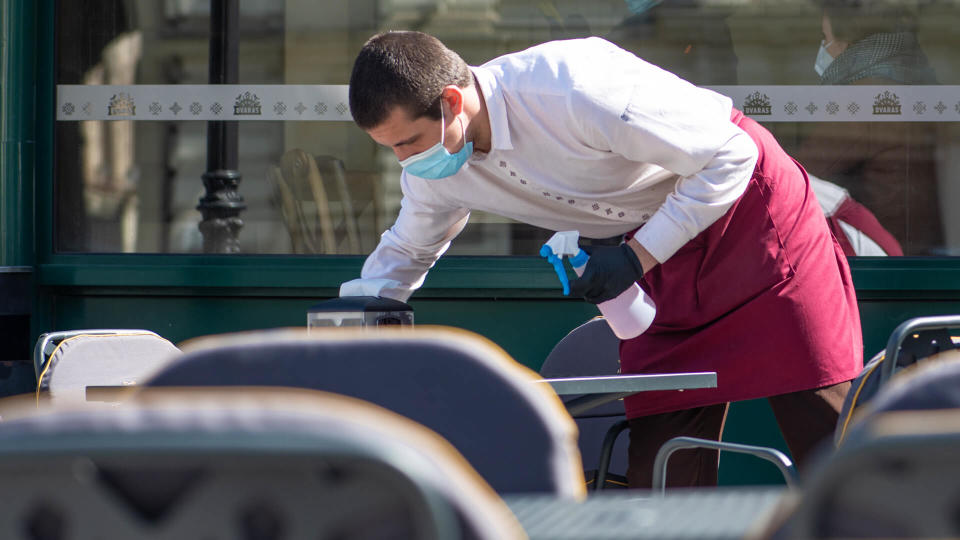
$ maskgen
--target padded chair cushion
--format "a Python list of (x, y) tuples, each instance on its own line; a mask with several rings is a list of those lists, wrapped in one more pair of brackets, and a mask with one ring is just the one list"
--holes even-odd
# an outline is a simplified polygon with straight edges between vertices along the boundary
[(960, 522), (957, 518), (957, 503), (960, 499), (960, 485), (955, 481), (960, 473), (960, 420), (955, 410), (900, 410), (880, 413), (857, 421), (856, 430), (838, 450), (808, 477), (795, 509), (780, 530), (759, 537), (788, 539), (827, 538), (957, 538), (960, 534)]
[(38, 381), (38, 392), (48, 391), (52, 402), (65, 400), (83, 403), (86, 399), (87, 386), (129, 386), (137, 384), (180, 354), (180, 350), (167, 340), (151, 332), (125, 334), (79, 334), (65, 339), (57, 345), (46, 364)]
[(533, 383), (537, 375), (512, 360), (504, 351), (487, 340), (469, 332), (419, 326), (414, 329), (379, 329), (374, 332), (349, 329), (326, 329), (310, 333), (298, 330), (252, 332), (197, 340), (184, 345), (185, 354), (145, 384), (152, 386), (282, 386), (308, 388), (338, 393), (366, 400), (419, 422), (447, 439), (499, 493), (550, 492), (572, 496), (582, 496), (584, 484), (575, 443), (576, 428), (552, 390)]
[[(0, 424), (0, 470), (5, 478), (0, 494), (7, 502), (0, 510), (0, 537), (19, 538), (45, 516), (59, 521), (64, 534), (42, 538), (79, 537), (173, 538), (386, 537), (433, 537), (466, 532), (466, 538), (521, 538), (523, 533), (505, 505), (448, 443), (415, 423), (366, 403), (341, 396), (291, 389), (254, 389), (186, 390), (154, 389), (140, 393), (133, 401), (108, 409), (63, 410), (60, 406)], [(445, 534), (429, 535), (431, 515)], [(274, 535), (265, 533), (262, 527), (286, 532)]]

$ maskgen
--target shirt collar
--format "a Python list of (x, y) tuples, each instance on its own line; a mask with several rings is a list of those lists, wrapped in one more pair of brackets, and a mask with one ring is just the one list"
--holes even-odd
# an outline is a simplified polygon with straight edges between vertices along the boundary
[(470, 66), (484, 99), (490, 123), (491, 133), (491, 150), (508, 150), (513, 149), (509, 131), (506, 108), (500, 83), (491, 69), (481, 66)]

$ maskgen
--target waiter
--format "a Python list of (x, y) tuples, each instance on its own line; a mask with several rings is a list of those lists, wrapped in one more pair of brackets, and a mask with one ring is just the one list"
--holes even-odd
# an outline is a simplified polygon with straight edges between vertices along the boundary
[[(656, 318), (646, 333), (620, 344), (623, 373), (717, 371), (718, 389), (648, 393), (624, 400), (631, 428), (629, 480), (631, 487), (651, 487), (652, 461), (661, 443), (676, 435), (720, 439), (729, 401), (767, 397), (795, 460), (801, 464), (812, 448), (832, 432), (850, 380), (862, 369), (862, 344), (857, 306), (847, 261), (831, 234), (802, 168), (785, 153), (768, 131), (732, 107), (730, 99), (687, 82), (599, 38), (549, 42), (472, 67), (434, 37), (418, 32), (399, 31), (376, 34), (364, 45), (355, 62), (350, 83), (350, 106), (354, 121), (378, 143), (393, 150), (403, 168), (401, 208), (397, 219), (365, 262), (360, 279), (343, 285), (341, 295), (359, 289), (406, 301), (467, 222), (471, 209), (491, 212), (551, 230), (578, 230), (583, 237), (600, 238), (624, 235), (620, 246), (594, 247), (583, 277), (572, 283), (572, 290), (593, 303), (605, 302), (637, 281), (658, 307)], [(717, 452), (691, 449), (672, 458), (667, 478), (673, 486), (715, 485), (717, 481)]]

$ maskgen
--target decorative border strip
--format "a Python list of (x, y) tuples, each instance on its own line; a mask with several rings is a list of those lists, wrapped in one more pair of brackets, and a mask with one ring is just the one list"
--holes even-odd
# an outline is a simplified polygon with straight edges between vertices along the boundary
[(275, 120), (352, 121), (348, 105), (348, 85), (75, 85), (57, 85), (57, 121), (105, 120), (178, 121), (186, 120), (221, 121)]
[(736, 106), (747, 115), (760, 122), (937, 122), (960, 121), (960, 86), (871, 86), (865, 85), (819, 86), (719, 86), (712, 89), (731, 98)]
[[(177, 121), (185, 120), (218, 121), (278, 120), (283, 121), (351, 121), (347, 85), (138, 85), (116, 86), (58, 85), (57, 90), (57, 121), (102, 120)], [(960, 86), (744, 86), (711, 86), (716, 91), (729, 97), (745, 114), (761, 122), (939, 122), (960, 121)]]

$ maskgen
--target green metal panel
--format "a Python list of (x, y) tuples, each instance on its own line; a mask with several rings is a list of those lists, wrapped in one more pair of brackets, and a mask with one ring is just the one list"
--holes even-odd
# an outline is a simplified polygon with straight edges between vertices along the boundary
[[(308, 306), (336, 294), (333, 288), (300, 289), (184, 286), (148, 287), (120, 285), (91, 287), (47, 283), (43, 287), (46, 308), (37, 315), (48, 322), (43, 330), (104, 326), (144, 326), (177, 341), (204, 334), (280, 326), (303, 326)], [(485, 290), (482, 296), (457, 295), (458, 291), (426, 290), (410, 299), (418, 324), (443, 324), (472, 330), (495, 341), (521, 362), (536, 370), (551, 346), (569, 330), (597, 313), (595, 308), (581, 301), (566, 299), (555, 293), (549, 298), (524, 297), (507, 290)], [(870, 356), (883, 349), (892, 329), (910, 317), (960, 313), (960, 296), (945, 294), (939, 298), (867, 299), (860, 302), (866, 355)]]
[[(56, 254), (44, 252), (39, 269), (41, 284), (86, 287), (108, 286), (205, 288), (210, 287), (236, 288), (238, 293), (248, 288), (287, 289), (335, 289), (344, 281), (358, 276), (363, 257), (307, 256), (269, 256)], [(440, 260), (429, 275), (424, 288), (418, 295), (486, 297), (503, 294), (525, 298), (558, 298), (559, 284), (550, 266), (538, 257), (448, 257)], [(852, 259), (851, 266), (859, 300), (894, 301), (913, 299), (938, 300), (946, 298), (960, 298), (960, 258), (904, 258), (876, 259)], [(48, 194), (44, 193), (41, 206), (49, 206)]]
[(33, 264), (33, 198), (35, 151), (34, 118), (36, 61), (36, 4), (31, 0), (3, 0), (0, 4), (0, 94), (0, 180), (0, 266), (24, 266)]
[[(201, 288), (222, 287), (237, 289), (265, 288), (278, 290), (328, 288), (336, 290), (342, 282), (359, 276), (364, 257), (193, 255), (79, 255), (49, 254), (49, 263), (41, 264), (38, 270), (42, 284), (89, 287), (94, 286), (181, 287)], [(441, 260), (429, 275), (425, 288), (418, 294), (437, 295), (457, 291), (452, 295), (489, 296), (504, 291), (508, 294), (524, 297), (557, 297), (561, 288), (551, 266), (542, 259), (533, 257), (449, 257)]]
[[(789, 450), (780, 432), (771, 408), (766, 399), (755, 399), (731, 404), (724, 430), (723, 439), (731, 442), (777, 448), (789, 456)], [(782, 475), (774, 465), (766, 461), (747, 455), (732, 453), (723, 453), (720, 457), (719, 480), (720, 485), (759, 485), (784, 483)]]
[(859, 300), (867, 297), (877, 299), (883, 298), (898, 299), (918, 294), (935, 293), (936, 297), (946, 293), (956, 296), (960, 290), (960, 257), (872, 257), (851, 259), (851, 266)]
[(920, 299), (893, 301), (865, 301), (860, 304), (864, 338), (865, 357), (869, 358), (885, 349), (887, 341), (895, 327), (906, 320), (921, 316), (944, 315), (955, 315), (960, 314), (960, 299), (955, 296), (951, 297), (938, 299)]
[(0, 340), (3, 344), (0, 357), (0, 396), (16, 393), (32, 383), (34, 376), (29, 360), (32, 343), (30, 327), (34, 285), (31, 273), (35, 260), (33, 228), (36, 149), (35, 125), (36, 51), (36, 4), (31, 0), (0, 0), (0, 279)]
[[(319, 297), (251, 296), (233, 296), (191, 293), (187, 291), (165, 294), (135, 293), (131, 291), (68, 290), (48, 294), (53, 307), (50, 330), (115, 327), (147, 328), (177, 343), (201, 335), (256, 329), (305, 325), (307, 308), (323, 299)], [(598, 313), (595, 307), (580, 301), (559, 300), (549, 301), (478, 299), (426, 298), (411, 301), (417, 325), (443, 325), (461, 328), (481, 334), (499, 345), (520, 362), (536, 370), (552, 347), (571, 329)]]

